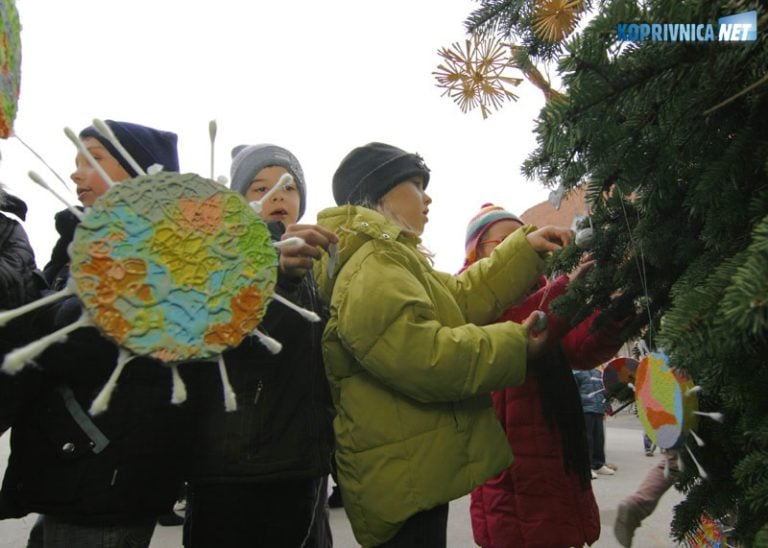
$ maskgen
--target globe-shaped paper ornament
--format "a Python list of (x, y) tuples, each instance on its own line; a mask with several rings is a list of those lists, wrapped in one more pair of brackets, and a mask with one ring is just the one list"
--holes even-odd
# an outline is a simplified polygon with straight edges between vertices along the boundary
[(20, 87), (21, 61), (20, 24), (14, 0), (0, 0), (0, 138), (8, 138), (12, 133), (14, 121), (16, 117)]
[(662, 353), (653, 352), (646, 355), (640, 362), (637, 369), (635, 388), (638, 415), (646, 433), (653, 443), (662, 449), (669, 449), (679, 446), (688, 432), (695, 429), (697, 422), (698, 396), (693, 383), (685, 374), (670, 367), (668, 357)]
[[(636, 373), (638, 365), (638, 361), (633, 358), (626, 356), (620, 356), (612, 359), (606, 364), (603, 370), (602, 378), (606, 393), (606, 397), (613, 397), (630, 400), (634, 399), (633, 388), (636, 381)], [(626, 398), (622, 397), (626, 394)]]
[(84, 308), (100, 331), (133, 354), (153, 357), (164, 362), (209, 358), (237, 345), (259, 325), (274, 289), (277, 272), (277, 255), (266, 226), (240, 195), (198, 175), (162, 172), (149, 176), (141, 176), (115, 185), (97, 200), (78, 226), (69, 251), (71, 259), (71, 283)]

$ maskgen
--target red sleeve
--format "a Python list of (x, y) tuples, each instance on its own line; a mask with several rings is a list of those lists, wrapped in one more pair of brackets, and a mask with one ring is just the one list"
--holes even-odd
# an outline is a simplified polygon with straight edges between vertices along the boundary
[(591, 326), (595, 319), (602, 311), (596, 309), (589, 317), (576, 326), (562, 339), (561, 344), (567, 359), (572, 369), (589, 370), (607, 361), (616, 354), (624, 342), (620, 336), (621, 329), (629, 322), (631, 318), (607, 323), (600, 329), (590, 333)]

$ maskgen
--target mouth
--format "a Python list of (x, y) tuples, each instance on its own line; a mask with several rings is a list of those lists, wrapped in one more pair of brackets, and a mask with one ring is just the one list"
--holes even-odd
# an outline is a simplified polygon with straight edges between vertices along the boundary
[(289, 215), (286, 209), (277, 209), (268, 213), (266, 216), (270, 218), (279, 219), (281, 220), (286, 218)]
[(82, 199), (83, 196), (90, 192), (90, 189), (82, 188), (78, 188), (76, 191), (78, 199)]

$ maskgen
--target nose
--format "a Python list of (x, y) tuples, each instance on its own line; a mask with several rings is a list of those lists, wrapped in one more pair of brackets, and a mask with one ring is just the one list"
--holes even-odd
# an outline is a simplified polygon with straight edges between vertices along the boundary
[(70, 175), (71, 180), (76, 184), (84, 179), (83, 170), (81, 167), (77, 167)]
[(425, 191), (423, 194), (423, 200), (426, 206), (432, 203), (432, 199)]

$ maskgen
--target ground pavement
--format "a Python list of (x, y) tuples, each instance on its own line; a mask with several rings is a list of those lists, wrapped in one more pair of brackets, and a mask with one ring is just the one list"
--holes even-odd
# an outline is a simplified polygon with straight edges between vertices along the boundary
[[(641, 429), (637, 419), (632, 415), (624, 413), (607, 420), (606, 450), (608, 462), (617, 464), (619, 468), (615, 476), (601, 476), (592, 483), (600, 511), (602, 529), (601, 538), (592, 546), (599, 548), (612, 548), (620, 546), (613, 536), (613, 525), (617, 505), (621, 499), (636, 489), (646, 472), (659, 458), (658, 451), (654, 457), (645, 457), (643, 450)], [(669, 536), (669, 524), (671, 520), (673, 506), (682, 499), (681, 494), (672, 489), (662, 499), (656, 511), (636, 532), (634, 546), (641, 548), (664, 548), (676, 546)], [(469, 496), (450, 503), (448, 542), (449, 548), (474, 548), (468, 512)], [(34, 515), (22, 519), (0, 521), (0, 548), (24, 548), (28, 530), (34, 522)], [(336, 548), (352, 548), (357, 547), (348, 522), (342, 509), (333, 509), (330, 514)], [(178, 548), (181, 544), (181, 527), (165, 527), (157, 526), (150, 548)], [(0, 472), (4, 472), (8, 451), (8, 433), (0, 437)]]

